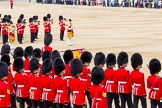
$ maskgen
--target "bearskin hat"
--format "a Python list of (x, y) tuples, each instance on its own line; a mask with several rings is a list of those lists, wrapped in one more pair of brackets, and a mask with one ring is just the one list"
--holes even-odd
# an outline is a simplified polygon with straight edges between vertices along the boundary
[(44, 61), (46, 59), (51, 59), (51, 55), (50, 51), (46, 50), (45, 50), (42, 55), (42, 61)]
[(120, 52), (118, 56), (117, 61), (118, 67), (120, 67), (124, 64), (127, 64), (128, 62), (128, 54), (125, 52)]
[(11, 20), (12, 19), (11, 15), (6, 16)]
[(19, 19), (23, 19), (24, 18), (24, 14), (21, 14), (19, 17)]
[(45, 15), (43, 18), (43, 21), (47, 21), (47, 17)]
[(72, 50), (66, 50), (63, 55), (63, 57), (65, 64), (68, 64), (73, 58), (73, 54)]
[(5, 62), (9, 67), (11, 63), (10, 62), (10, 56), (8, 55), (4, 55), (1, 57), (1, 61)]
[(53, 38), (52, 34), (48, 33), (44, 38), (44, 45), (48, 45), (47, 46), (51, 44), (52, 42), (52, 38)]
[(6, 23), (6, 19), (4, 17), (2, 20), (2, 23)]
[(111, 53), (107, 55), (106, 62), (107, 67), (111, 66), (116, 64), (116, 58), (115, 54)]
[(81, 60), (83, 64), (87, 62), (88, 63), (90, 63), (92, 59), (92, 55), (91, 52), (85, 51), (81, 54), (80, 60)]
[(8, 76), (8, 67), (6, 63), (1, 61), (0, 64), (0, 78)]
[(30, 61), (30, 70), (33, 74), (33, 71), (39, 69), (40, 67), (39, 66), (39, 62), (37, 58), (32, 58)]
[(17, 24), (19, 24), (23, 21), (20, 19), (19, 19), (17, 20)]
[(82, 72), (82, 64), (80, 60), (78, 59), (73, 59), (71, 63), (70, 64), (70, 71), (72, 76), (76, 76), (77, 74)]
[(96, 68), (95, 66), (92, 70), (91, 76), (91, 80), (94, 85), (97, 85), (101, 83), (104, 79), (104, 70), (101, 68), (96, 66)]
[(36, 20), (36, 16), (33, 16), (33, 20)]
[(69, 19), (70, 22), (73, 20)]
[(35, 48), (33, 51), (32, 56), (37, 58), (41, 58), (42, 54), (41, 56), (41, 52), (40, 48)]
[(61, 14), (59, 17), (59, 21), (63, 20), (63, 16)]
[(52, 71), (52, 63), (50, 59), (45, 59), (42, 65), (42, 73), (44, 74), (48, 73)]
[(58, 50), (55, 50), (53, 51), (51, 57), (52, 55), (52, 61), (53, 61), (57, 58), (61, 58), (60, 54)]
[(63, 60), (60, 58), (56, 58), (58, 59), (55, 59), (54, 63), (53, 67), (54, 65), (55, 74), (58, 75), (64, 70), (65, 70), (65, 66)]
[(48, 20), (49, 19), (51, 18), (51, 14), (48, 13), (47, 16)]
[(29, 23), (32, 23), (33, 22), (33, 18), (29, 18)]
[(18, 57), (23, 57), (24, 53), (24, 52), (22, 47), (16, 47), (16, 48), (13, 53), (13, 57), (14, 59)]
[(1, 49), (1, 54), (2, 56), (6, 54), (9, 54), (10, 52), (10, 46), (8, 44), (4, 44)]
[(16, 72), (18, 72), (22, 69), (24, 68), (24, 63), (22, 58), (18, 57), (14, 59), (13, 65)]
[(100, 52), (96, 53), (94, 60), (94, 62), (95, 66), (104, 65), (105, 63), (105, 57), (104, 53)]
[(32, 56), (33, 48), (32, 46), (27, 46), (24, 51), (24, 57), (27, 58), (28, 56)]
[(38, 15), (35, 16), (36, 20), (38, 20)]
[(153, 59), (149, 62), (149, 66), (148, 66), (151, 74), (153, 75), (161, 71), (161, 64), (159, 60), (155, 58)]
[(138, 53), (134, 53), (131, 58), (131, 64), (134, 70), (135, 69), (138, 67), (138, 66), (143, 64), (143, 60), (141, 55)]

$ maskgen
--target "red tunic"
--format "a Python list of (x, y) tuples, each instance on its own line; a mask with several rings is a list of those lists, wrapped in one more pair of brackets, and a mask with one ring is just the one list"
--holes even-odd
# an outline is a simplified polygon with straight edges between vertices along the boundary
[(48, 21), (46, 21), (43, 23), (44, 27), (44, 32), (47, 33), (50, 31), (50, 25)]
[(118, 83), (118, 92), (121, 93), (127, 94), (132, 92), (132, 84), (131, 79), (130, 72), (128, 71), (124, 68), (119, 68), (116, 72), (117, 79)]
[(40, 100), (42, 95), (42, 91), (40, 89), (40, 78), (39, 73), (37, 74), (30, 74), (28, 78), (28, 85), (27, 83), (29, 90), (30, 99), (35, 100)]
[(17, 24), (17, 33), (20, 34), (24, 34), (24, 32), (25, 26), (21, 24)]
[(56, 92), (55, 94), (54, 90), (55, 92), (55, 84), (54, 86), (53, 78), (49, 76), (42, 75), (40, 79), (40, 90), (43, 91), (42, 96), (42, 100), (51, 101), (53, 101), (55, 97)]
[(62, 21), (59, 22), (60, 28), (60, 30), (63, 31), (65, 30), (65, 23)]
[(69, 99), (68, 93), (67, 80), (62, 76), (56, 76), (54, 80), (54, 84), (56, 88), (56, 93), (55, 102), (57, 103), (64, 104), (66, 102), (70, 102), (70, 97)]
[(7, 80), (9, 86), (10, 94), (14, 94), (15, 93), (13, 83), (14, 83), (12, 73), (11, 75), (11, 71), (12, 70), (8, 69), (8, 73)]
[(118, 87), (117, 89), (118, 85), (118, 84), (116, 76), (116, 71), (112, 68), (107, 68), (105, 71), (105, 76), (106, 86), (105, 87), (107, 92), (112, 93), (114, 93), (118, 91)]
[(1, 29), (2, 27), (2, 33), (3, 35), (8, 34), (7, 24), (6, 26), (6, 24), (2, 24)]
[(135, 70), (131, 72), (131, 78), (133, 86), (133, 95), (142, 96), (146, 95), (146, 92), (144, 78), (144, 73), (141, 72), (137, 70)]
[(13, 4), (14, 0), (10, 0), (10, 3)]
[(42, 53), (43, 52), (47, 50), (50, 51), (51, 54), (53, 50), (52, 47), (48, 46), (44, 46), (42, 49)]
[(85, 101), (85, 90), (87, 90), (86, 84), (87, 83), (80, 78), (78, 77), (72, 77), (69, 82), (70, 90), (72, 94), (72, 104), (79, 105), (85, 105), (86, 104)]
[(31, 74), (30, 69), (30, 60), (29, 59), (25, 59), (24, 62), (24, 73), (28, 76)]
[(106, 89), (103, 87), (99, 85), (91, 85), (90, 94), (90, 95), (92, 99), (92, 108), (107, 108), (107, 103), (106, 105), (107, 101), (106, 94)]
[(162, 78), (159, 77), (154, 75), (150, 75), (147, 80), (147, 88), (152, 90), (149, 91), (149, 99), (153, 99), (158, 100), (162, 99)]
[(10, 105), (10, 91), (8, 83), (6, 81), (0, 80), (0, 108), (8, 108)]
[(16, 91), (16, 95), (17, 97), (21, 97), (24, 98), (29, 97), (29, 94), (27, 86), (27, 75), (26, 77), (25, 73), (19, 73), (17, 72), (14, 77), (14, 80), (17, 87)]
[(36, 32), (36, 29), (34, 24), (32, 23), (29, 24), (30, 30), (31, 34), (32, 33)]

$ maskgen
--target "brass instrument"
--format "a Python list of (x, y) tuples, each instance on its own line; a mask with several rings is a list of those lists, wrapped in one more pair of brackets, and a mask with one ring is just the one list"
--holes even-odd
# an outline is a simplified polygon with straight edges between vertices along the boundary
[(50, 24), (53, 24), (53, 19), (51, 19), (49, 20)]

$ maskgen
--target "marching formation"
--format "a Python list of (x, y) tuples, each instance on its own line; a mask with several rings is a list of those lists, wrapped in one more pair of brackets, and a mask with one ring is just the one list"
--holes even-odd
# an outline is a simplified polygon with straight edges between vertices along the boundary
[[(34, 50), (32, 46), (28, 46), (24, 49), (20, 47), (15, 48), (12, 55), (14, 60), (13, 63), (10, 60), (10, 46), (6, 44), (1, 47), (0, 75), (0, 107), (7, 108), (16, 108), (16, 100), (19, 104), (18, 108), (26, 108), (24, 107), (33, 108), (85, 108), (89, 106), (89, 108), (112, 108), (113, 105), (116, 108), (126, 108), (126, 106), (129, 108), (138, 108), (138, 106), (142, 108), (147, 108), (147, 104), (146, 100), (147, 96), (150, 100), (151, 108), (162, 108), (162, 78), (158, 75), (161, 70), (161, 64), (159, 60), (155, 58), (151, 59), (148, 66), (149, 72), (150, 74), (147, 79), (147, 84), (144, 79), (145, 74), (139, 70), (142, 68), (143, 60), (142, 55), (138, 53), (134, 53), (131, 57), (131, 64), (133, 71), (131, 72), (126, 69), (128, 62), (128, 54), (125, 52), (120, 52), (117, 57), (114, 53), (109, 53), (105, 58), (105, 54), (101, 52), (97, 52), (94, 57), (94, 66), (91, 71), (88, 66), (89, 66), (92, 60), (92, 56), (91, 52), (87, 51), (82, 52), (79, 58), (75, 58), (74, 59), (75, 55), (72, 50), (66, 50), (61, 58), (59, 51), (49, 48), (42, 47), (45, 49), (35, 48)], [(145, 85), (146, 83), (149, 90), (149, 92), (147, 95)], [(118, 66), (117, 70), (114, 69), (116, 62)], [(47, 34), (48, 37), (52, 38), (52, 34)], [(103, 68), (106, 63), (106, 69), (104, 70)], [(47, 37), (46, 42), (50, 43)], [(138, 104), (140, 99), (141, 105)], [(114, 99), (114, 104), (112, 103)]]
[[(18, 39), (16, 40), (20, 43), (18, 44), (23, 44), (23, 42), (22, 42), (24, 38), (24, 33), (27, 23), (26, 19), (24, 18), (24, 14), (21, 14), (18, 19), (16, 24), (17, 25), (13, 24), (11, 15), (4, 15), (3, 19), (2, 17), (1, 19), (1, 13), (0, 15), (0, 37), (2, 33), (2, 36), (3, 44), (9, 43), (13, 43), (15, 40), (16, 37)], [(67, 30), (68, 44), (69, 46), (73, 45), (71, 41), (72, 37), (73, 39), (74, 34), (73, 30), (72, 21), (71, 19), (68, 20), (61, 15), (59, 17), (59, 23), (58, 23), (60, 27), (60, 41), (64, 41), (64, 34), (65, 30)], [(34, 16), (30, 18), (29, 19), (30, 37), (30, 42), (33, 43), (38, 39), (42, 37), (39, 37), (39, 30), (40, 22), (37, 15)], [(51, 18), (51, 14), (47, 14), (47, 15), (43, 17), (44, 35), (43, 39), (44, 38), (45, 38), (47, 34), (51, 33), (51, 26), (53, 23), (53, 19)]]

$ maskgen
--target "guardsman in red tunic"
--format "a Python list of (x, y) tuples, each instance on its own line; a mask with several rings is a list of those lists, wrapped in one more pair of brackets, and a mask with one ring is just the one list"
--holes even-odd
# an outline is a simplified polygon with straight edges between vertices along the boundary
[(11, 9), (13, 9), (13, 4), (14, 0), (10, 0)]
[(115, 107), (116, 108), (120, 108), (119, 102), (119, 98), (118, 89), (117, 90), (118, 86), (118, 83), (116, 77), (116, 72), (113, 68), (115, 67), (116, 62), (116, 58), (115, 54), (111, 53), (107, 55), (106, 61), (107, 69), (105, 71), (105, 79), (106, 83), (105, 88), (107, 92), (107, 100), (108, 108), (112, 108), (112, 102), (114, 99)]
[(22, 40), (24, 32), (25, 25), (22, 23), (21, 19), (18, 19), (16, 26), (17, 26), (17, 32), (18, 38), (17, 36), (19, 44), (22, 44)]
[(28, 84), (27, 84), (29, 91), (29, 96), (31, 97), (29, 97), (31, 101), (32, 107), (33, 108), (41, 107), (41, 103), (40, 100), (42, 95), (42, 91), (40, 89), (40, 82), (41, 84), (40, 79), (39, 73), (40, 71), (39, 62), (37, 58), (32, 58), (30, 61), (30, 69), (31, 73), (28, 77)]
[(58, 59), (55, 59), (54, 63), (54, 67), (55, 73), (56, 75), (54, 79), (54, 83), (56, 88), (56, 95), (55, 99), (56, 105), (57, 108), (69, 108), (70, 104), (70, 98), (68, 94), (67, 80), (66, 79), (64, 76), (65, 72), (65, 66), (61, 58), (56, 58)]
[(47, 17), (45, 15), (43, 18), (44, 24), (43, 22), (44, 30), (44, 34), (45, 32), (44, 36), (46, 36), (49, 32), (50, 34), (50, 23), (48, 21)]
[(4, 62), (0, 62), (0, 108), (10, 108), (11, 105), (10, 100), (10, 92), (9, 85), (7, 81), (8, 71), (8, 67), (6, 63)]
[(24, 72), (24, 63), (22, 58), (18, 57), (16, 58), (15, 59), (13, 64), (14, 66), (14, 70), (15, 68), (16, 73), (14, 77), (14, 79), (16, 87), (16, 97), (18, 98), (19, 102), (19, 108), (25, 108), (25, 101), (28, 105), (29, 108), (31, 104), (29, 98), (28, 100), (29, 94), (27, 86), (27, 77)]
[(90, 79), (91, 75), (91, 71), (88, 67), (90, 64), (92, 59), (92, 55), (91, 52), (85, 51), (81, 54), (80, 60), (82, 61), (83, 67), (83, 72), (82, 72), (80, 77), (83, 79), (85, 79), (87, 82), (87, 89), (85, 93), (87, 96), (89, 104), (89, 107), (91, 108), (92, 101), (90, 96), (90, 92), (91, 80)]
[(53, 24), (53, 19), (51, 19), (51, 14), (47, 14), (47, 20), (49, 24), (49, 33), (51, 33), (51, 24)]
[(106, 90), (102, 84), (101, 84), (104, 79), (104, 70), (100, 67), (94, 67), (92, 70), (91, 76), (91, 80), (93, 84), (91, 86), (90, 91), (90, 95), (92, 99), (92, 103), (91, 107), (92, 106), (91, 108), (109, 108), (107, 107), (106, 94)]
[(3, 44), (6, 44), (8, 41), (8, 31), (7, 27), (6, 20), (4, 17), (2, 20), (2, 26), (1, 24), (2, 32)]
[(30, 60), (32, 56), (33, 48), (32, 46), (27, 46), (24, 51), (24, 58), (25, 56), (24, 65), (24, 72), (28, 77), (31, 73), (30, 68)]
[(1, 61), (5, 62), (7, 64), (8, 68), (8, 73), (7, 80), (6, 80), (8, 83), (9, 88), (10, 92), (10, 96), (11, 106), (12, 108), (16, 108), (16, 100), (15, 96), (14, 83), (13, 77), (11, 72), (11, 68), (10, 63), (11, 65), (10, 60), (10, 56), (8, 55), (4, 55), (1, 57)]
[(40, 89), (42, 92), (42, 98), (43, 104), (43, 108), (48, 108), (53, 107), (51, 108), (55, 107), (54, 101), (55, 97), (56, 92), (55, 94), (54, 90), (55, 92), (55, 86), (53, 80), (53, 79), (50, 75), (52, 71), (52, 63), (50, 59), (46, 59), (43, 63), (42, 67), (42, 71), (43, 75), (41, 76), (40, 83)]
[(85, 92), (87, 89), (86, 83), (87, 84), (85, 80), (81, 79), (80, 76), (82, 72), (82, 64), (80, 60), (79, 59), (75, 59), (70, 63), (70, 67), (71, 75), (74, 76), (70, 79), (69, 83), (70, 89), (70, 91), (72, 95), (72, 101), (71, 101), (73, 105), (73, 108), (85, 108), (86, 106), (85, 96)]
[(146, 97), (146, 91), (145, 86), (144, 73), (140, 72), (140, 68), (142, 68), (143, 61), (142, 56), (138, 53), (136, 53), (132, 55), (131, 59), (131, 63), (133, 70), (131, 73), (131, 78), (133, 86), (133, 91), (132, 89), (133, 97), (133, 106), (134, 108), (138, 108), (138, 104), (139, 100), (140, 99), (142, 107), (143, 108), (147, 108)]
[(63, 21), (63, 16), (59, 16), (59, 20), (60, 30), (60, 41), (64, 41), (63, 37), (64, 38), (65, 25), (65, 23)]
[(43, 52), (46, 50), (50, 51), (51, 54), (53, 50), (51, 46), (50, 48), (50, 44), (51, 44), (53, 39), (51, 38), (53, 38), (52, 34), (47, 34), (44, 38), (44, 45), (46, 46), (43, 46), (42, 51)]
[(29, 21), (30, 25), (29, 23), (30, 31), (31, 34), (30, 39), (31, 43), (34, 43), (35, 36), (36, 34), (36, 30), (35, 26), (36, 26), (33, 22), (33, 18), (30, 18)]
[(151, 105), (151, 107), (149, 108), (157, 108), (158, 105), (158, 108), (162, 108), (162, 78), (158, 75), (161, 70), (161, 64), (159, 60), (154, 58), (155, 59), (153, 59), (149, 62), (149, 66), (148, 67), (150, 71), (150, 74), (152, 75), (148, 76), (147, 81), (147, 88), (150, 89), (149, 93), (149, 97)]
[(117, 59), (118, 67), (119, 67), (117, 71), (116, 72), (117, 79), (118, 83), (118, 91), (120, 96), (121, 102), (121, 108), (125, 108), (126, 107), (125, 105), (127, 101), (127, 104), (128, 108), (132, 108), (132, 85), (130, 73), (129, 71), (125, 69), (127, 67), (128, 59), (128, 54), (125, 52), (120, 52)]
[(33, 16), (33, 19), (35, 26), (36, 24), (35, 29), (36, 27), (36, 32), (35, 39), (38, 39), (38, 33), (39, 29), (40, 21), (38, 21), (38, 16), (36, 15), (37, 16)]

